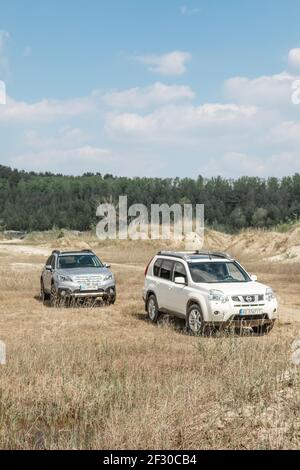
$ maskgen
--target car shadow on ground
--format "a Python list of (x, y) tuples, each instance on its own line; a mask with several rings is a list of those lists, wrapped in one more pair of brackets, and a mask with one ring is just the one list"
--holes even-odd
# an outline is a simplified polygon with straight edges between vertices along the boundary
[[(82, 309), (82, 308), (86, 309), (95, 308), (103, 308), (109, 306), (104, 302), (99, 301), (97, 302), (90, 301), (83, 302), (73, 301), (69, 303), (70, 302), (63, 301), (59, 301), (55, 307), (56, 308), (66, 309), (73, 308)], [(41, 296), (39, 295), (35, 295), (34, 300), (42, 305), (47, 308), (52, 309), (54, 308), (51, 304), (49, 300), (42, 302)]]
[[(194, 336), (186, 329), (186, 324), (184, 319), (180, 319), (177, 317), (165, 314), (161, 316), (156, 324), (152, 323), (149, 319), (146, 312), (142, 313), (139, 313), (135, 315), (137, 319), (155, 327), (162, 327), (166, 326), (174, 330), (174, 333), (187, 335), (188, 336)], [(233, 328), (215, 329), (207, 327), (204, 333), (195, 336), (210, 338), (214, 338), (235, 337), (261, 337), (266, 335), (253, 332), (251, 328), (247, 328), (235, 329)]]

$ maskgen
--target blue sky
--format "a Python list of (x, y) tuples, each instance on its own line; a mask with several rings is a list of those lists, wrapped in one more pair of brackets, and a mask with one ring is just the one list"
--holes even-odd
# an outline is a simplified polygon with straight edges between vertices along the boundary
[(182, 1), (92, 0), (61, 1), (13, 0), (6, 2), (0, 0), (0, 80), (6, 83), (7, 104), (0, 104), (0, 163), (22, 169), (79, 174), (90, 170), (130, 176), (176, 176), (219, 175), (236, 177), (241, 175), (280, 176), (300, 172), (300, 106), (291, 103), (292, 87), (300, 73), (300, 36), (299, 23), (300, 5), (299, 1), (191, 0)]

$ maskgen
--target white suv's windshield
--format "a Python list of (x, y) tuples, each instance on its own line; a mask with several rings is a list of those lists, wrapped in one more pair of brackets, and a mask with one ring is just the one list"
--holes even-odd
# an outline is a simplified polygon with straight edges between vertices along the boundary
[(237, 263), (233, 262), (213, 262), (194, 262), (188, 264), (193, 281), (197, 283), (219, 283), (242, 282), (247, 282), (252, 281), (248, 275)]
[(58, 257), (58, 269), (64, 269), (85, 268), (96, 268), (103, 267), (103, 265), (99, 259), (96, 255), (63, 255)]

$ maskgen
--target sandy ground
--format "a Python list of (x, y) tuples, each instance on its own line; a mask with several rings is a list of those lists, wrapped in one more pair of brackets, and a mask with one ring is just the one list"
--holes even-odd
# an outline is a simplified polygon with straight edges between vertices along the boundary
[[(299, 298), (300, 262), (285, 260), (270, 261), (257, 256), (257, 244), (254, 251), (244, 250), (249, 238), (240, 245), (232, 245), (232, 237), (212, 232), (207, 242), (210, 248), (232, 250), (251, 273), (258, 275), (259, 280), (273, 287), (280, 301), (280, 318), (271, 334), (262, 338), (204, 339), (200, 341), (185, 334), (183, 324), (170, 318), (157, 327), (147, 322), (141, 297), (145, 265), (159, 248), (159, 242), (108, 242), (63, 240), (35, 242), (13, 240), (0, 242), (0, 339), (7, 344), (7, 364), (0, 367), (0, 448), (58, 449), (65, 448), (176, 448), (299, 448), (299, 381), (294, 374), (291, 380), (290, 348), (294, 340), (300, 337), (300, 302)], [(89, 309), (54, 309), (42, 305), (39, 299), (39, 281), (41, 268), (55, 246), (73, 248), (91, 245), (103, 262), (110, 263), (117, 279), (118, 299), (114, 306)]]

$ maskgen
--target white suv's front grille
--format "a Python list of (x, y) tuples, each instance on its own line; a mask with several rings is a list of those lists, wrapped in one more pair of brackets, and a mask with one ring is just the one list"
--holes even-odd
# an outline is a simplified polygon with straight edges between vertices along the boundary
[(248, 295), (240, 295), (232, 296), (232, 299), (236, 306), (260, 306), (264, 305), (264, 295), (262, 294), (250, 294)]

